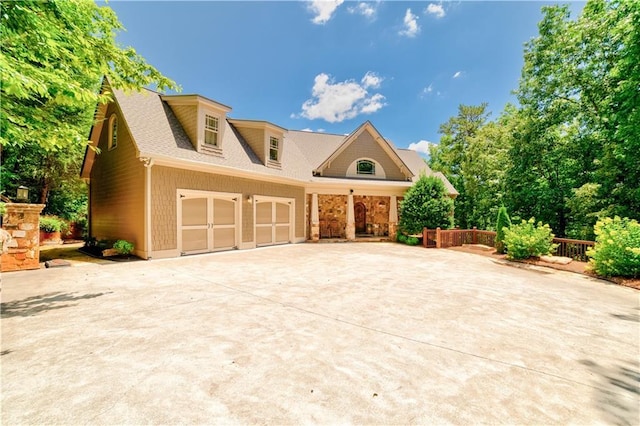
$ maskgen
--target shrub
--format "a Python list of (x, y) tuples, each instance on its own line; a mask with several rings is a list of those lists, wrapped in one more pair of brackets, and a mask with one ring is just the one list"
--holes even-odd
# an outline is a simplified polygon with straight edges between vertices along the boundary
[(526, 259), (532, 257), (538, 257), (542, 255), (546, 255), (554, 251), (557, 245), (552, 243), (554, 237), (548, 224), (543, 225), (540, 221), (536, 226), (534, 217), (527, 221), (523, 221), (519, 224), (512, 225), (508, 228), (504, 228), (504, 241), (507, 251), (507, 257), (510, 259)]
[(408, 234), (416, 234), (421, 233), (424, 227), (433, 229), (440, 227), (447, 230), (453, 226), (453, 200), (448, 196), (443, 182), (435, 176), (428, 177), (423, 175), (407, 191), (404, 199), (400, 204), (400, 217), (399, 226), (402, 231)]
[(495, 241), (496, 249), (499, 254), (503, 254), (505, 250), (504, 239), (504, 227), (509, 228), (511, 225), (511, 221), (508, 215), (506, 207), (504, 205), (499, 208), (497, 216), (496, 229), (496, 237)]
[(125, 255), (129, 255), (132, 251), (133, 253), (134, 246), (132, 243), (125, 240), (117, 240), (113, 245), (113, 249), (117, 250), (119, 254)]
[(412, 246), (414, 246), (418, 244), (419, 243), (419, 239), (417, 237), (409, 236), (408, 236), (406, 240), (406, 244)]
[(608, 276), (640, 277), (640, 224), (635, 220), (617, 217), (611, 218), (605, 218), (598, 221), (594, 228), (596, 239), (595, 248), (587, 250), (587, 255), (591, 257), (590, 266), (598, 275)]
[(404, 234), (400, 232), (398, 232), (397, 235), (397, 241), (401, 243), (406, 243), (407, 239), (407, 236)]
[(40, 217), (39, 228), (44, 232), (50, 233), (57, 232), (61, 232), (67, 228), (66, 222), (62, 219), (56, 216), (49, 215)]

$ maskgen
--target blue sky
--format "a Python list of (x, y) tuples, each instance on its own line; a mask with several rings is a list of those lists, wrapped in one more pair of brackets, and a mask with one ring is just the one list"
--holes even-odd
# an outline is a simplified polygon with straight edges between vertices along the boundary
[[(339, 1), (191, 1), (112, 1), (108, 3), (128, 31), (119, 34), (118, 41), (124, 46), (132, 46), (150, 63), (181, 85), (185, 94), (197, 93), (232, 107), (231, 117), (269, 121), (292, 130), (309, 130), (347, 135), (367, 119), (387, 138), (400, 148), (426, 149), (427, 141), (439, 142), (438, 126), (457, 113), (458, 105), (487, 103), (495, 119), (507, 102), (516, 102), (511, 92), (517, 87), (523, 60), (523, 44), (536, 35), (541, 6), (554, 2), (493, 1), (420, 2), (386, 1)], [(573, 16), (578, 13), (584, 3), (571, 3)]]

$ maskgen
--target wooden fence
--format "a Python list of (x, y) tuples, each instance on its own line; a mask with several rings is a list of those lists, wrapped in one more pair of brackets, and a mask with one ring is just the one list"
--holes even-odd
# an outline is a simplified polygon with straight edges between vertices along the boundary
[[(481, 244), (495, 248), (495, 242), (496, 232), (490, 231), (477, 230), (476, 228), (463, 230), (459, 229), (445, 230), (423, 228), (423, 246), (426, 248), (444, 248), (460, 246), (467, 244)], [(588, 260), (586, 252), (589, 248), (594, 246), (595, 242), (591, 241), (562, 238), (554, 238), (553, 243), (558, 245), (554, 254), (558, 256), (570, 257), (575, 260), (586, 262)]]

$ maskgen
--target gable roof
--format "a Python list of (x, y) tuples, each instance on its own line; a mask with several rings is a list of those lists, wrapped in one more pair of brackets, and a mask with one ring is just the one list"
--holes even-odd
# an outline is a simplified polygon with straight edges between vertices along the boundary
[(371, 122), (368, 120), (360, 126), (344, 139), (340, 145), (317, 167), (313, 171), (319, 173), (330, 165), (331, 162), (335, 159), (364, 132), (367, 131), (372, 135), (374, 139), (404, 174), (409, 178), (413, 177), (415, 175), (399, 156), (394, 146), (381, 135)]
[[(398, 166), (404, 168), (408, 177), (415, 179), (422, 173), (429, 175), (437, 175), (432, 172), (417, 152), (404, 149), (397, 149), (379, 133), (368, 120), (348, 136), (315, 132), (288, 130), (274, 124), (268, 123), (284, 133), (281, 168), (266, 167), (232, 123), (267, 123), (262, 121), (252, 120), (241, 120), (229, 118), (220, 124), (226, 127), (222, 139), (223, 155), (219, 156), (198, 152), (194, 147), (178, 119), (171, 108), (159, 93), (146, 89), (140, 92), (125, 93), (119, 90), (113, 90), (114, 102), (124, 118), (124, 124), (131, 135), (138, 157), (182, 163), (187, 168), (210, 168), (231, 173), (251, 174), (258, 178), (262, 176), (301, 182), (333, 181), (337, 183), (340, 179), (314, 177), (313, 171), (320, 169), (338, 155), (347, 147), (365, 130), (371, 132), (377, 142), (394, 161)], [(88, 179), (96, 151), (87, 147), (81, 176)], [(93, 145), (97, 144), (102, 126), (97, 122), (92, 131), (91, 137)], [(458, 194), (448, 181), (440, 174), (442, 180), (452, 194)], [(106, 110), (106, 106), (98, 106), (98, 110)], [(407, 182), (395, 182), (400, 185), (407, 185)], [(377, 179), (376, 184), (382, 183)]]

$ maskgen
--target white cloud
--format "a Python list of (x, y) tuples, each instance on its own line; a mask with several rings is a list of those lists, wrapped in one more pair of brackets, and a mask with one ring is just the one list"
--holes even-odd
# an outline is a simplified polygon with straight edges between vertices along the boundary
[(322, 25), (329, 21), (335, 11), (345, 0), (313, 0), (309, 2), (308, 7), (309, 10), (316, 15), (311, 21), (316, 24)]
[(426, 140), (420, 140), (420, 141), (413, 143), (411, 143), (408, 147), (408, 149), (413, 150), (419, 153), (424, 155), (428, 155), (429, 153), (429, 146), (433, 144), (432, 143)]
[[(301, 129), (301, 131), (306, 132), (315, 132), (322, 133), (326, 132), (326, 130), (322, 128), (318, 128), (318, 129), (314, 131), (313, 129), (309, 128), (303, 128), (305, 129)], [(295, 118), (295, 115), (294, 116)]]
[(417, 21), (418, 17), (412, 13), (410, 7), (406, 11), (404, 19), (404, 28), (399, 33), (400, 35), (410, 37), (414, 37), (420, 32), (420, 28)]
[(315, 77), (312, 92), (312, 98), (304, 102), (299, 116), (310, 119), (322, 119), (328, 122), (333, 123), (353, 118), (360, 114), (371, 114), (385, 106), (385, 97), (379, 93), (371, 94), (366, 90), (378, 88), (383, 79), (372, 72), (367, 72), (360, 83), (354, 80), (348, 80), (336, 83), (328, 74), (322, 73)]
[(430, 3), (427, 7), (425, 11), (427, 13), (433, 15), (437, 18), (439, 19), (445, 16), (445, 12), (443, 6), (439, 4)]
[(431, 83), (431, 84), (423, 89), (423, 94), (429, 94), (433, 92), (433, 83)]
[(461, 76), (462, 72), (460, 71), (458, 71), (451, 77), (455, 79)]
[(359, 14), (367, 18), (371, 19), (375, 18), (377, 10), (378, 3), (360, 2), (355, 6), (349, 7), (348, 11), (353, 14)]

